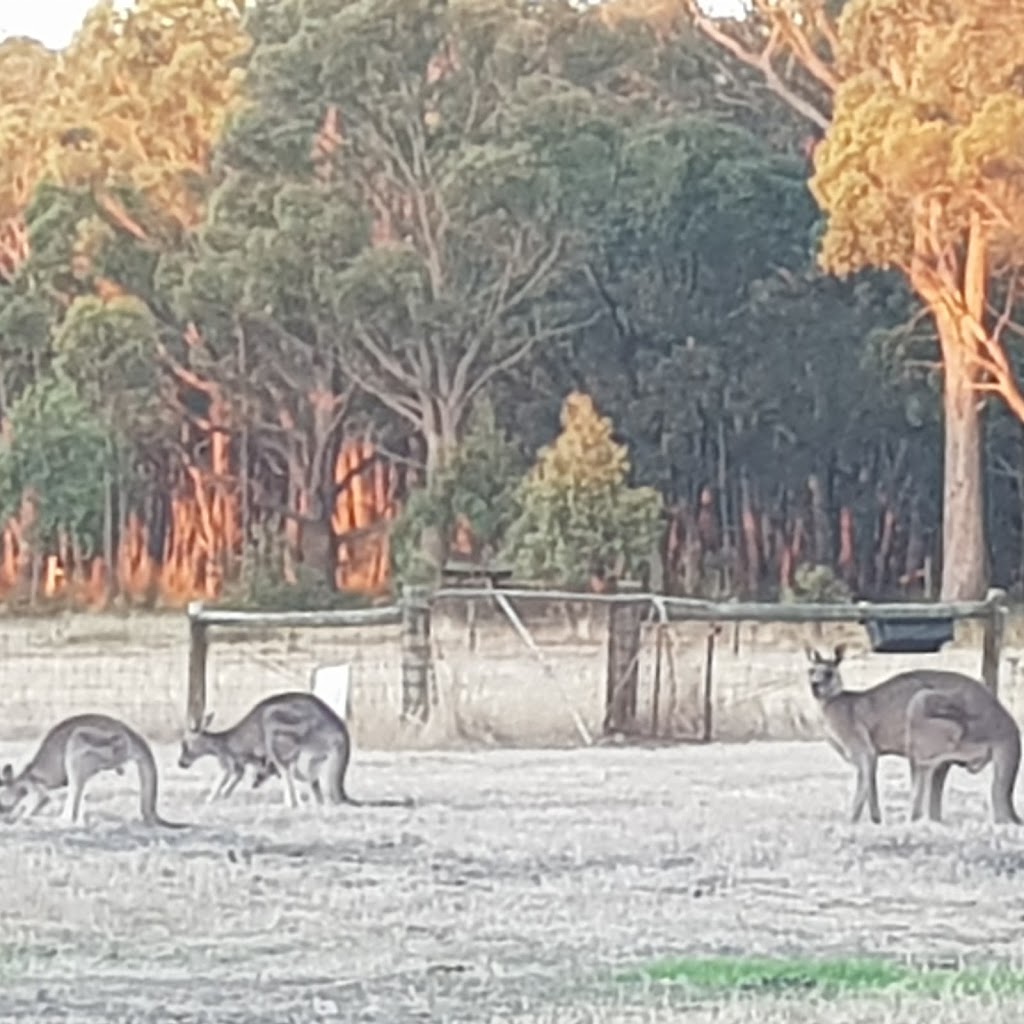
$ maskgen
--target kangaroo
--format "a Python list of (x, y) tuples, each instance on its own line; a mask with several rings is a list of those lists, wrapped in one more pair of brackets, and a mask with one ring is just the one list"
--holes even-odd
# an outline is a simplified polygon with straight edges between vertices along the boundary
[(84, 787), (88, 780), (100, 772), (109, 770), (122, 775), (126, 763), (135, 762), (139, 775), (141, 816), (145, 824), (170, 828), (185, 828), (185, 824), (166, 821), (156, 812), (158, 776), (151, 748), (144, 738), (120, 720), (103, 714), (88, 713), (71, 716), (58, 723), (44, 737), (36, 753), (21, 772), (15, 773), (10, 763), (0, 768), (0, 812), (20, 818), (32, 817), (50, 801), (50, 791), (69, 787), (63, 817), (69, 824), (79, 821)]
[(257, 769), (257, 782), (261, 783), (273, 765), (284, 780), (288, 802), (293, 807), (298, 806), (292, 776), (306, 779), (317, 802), (324, 803), (320, 780), (325, 774), (330, 802), (358, 804), (346, 794), (344, 782), (351, 755), (351, 738), (345, 722), (323, 701), (311, 694), (305, 694), (314, 703), (318, 713), (310, 714), (310, 708), (300, 708), (291, 702), (270, 707), (264, 715), (264, 730), (266, 746), (266, 765)]
[(207, 803), (231, 794), (239, 783), (249, 765), (255, 766), (261, 780), (278, 773), (275, 766), (266, 762), (262, 747), (262, 732), (257, 705), (232, 727), (217, 732), (209, 729), (214, 716), (212, 711), (206, 714), (198, 728), (188, 727), (182, 740), (178, 763), (179, 768), (186, 769), (204, 756), (216, 757), (222, 773), (211, 787), (206, 797)]
[(344, 777), (350, 754), (350, 742), (347, 727), (325, 702), (310, 692), (291, 691), (273, 695), (258, 702), (233, 727), (217, 732), (208, 730), (212, 714), (206, 716), (198, 729), (189, 729), (183, 739), (178, 764), (185, 769), (202, 757), (210, 754), (218, 759), (223, 775), (207, 797), (208, 802), (231, 793), (240, 781), (248, 765), (256, 767), (255, 789), (275, 773), (284, 779), (288, 801), (292, 807), (298, 804), (291, 775), (301, 753), (307, 753), (307, 770), (296, 773), (299, 778), (306, 778), (317, 802), (324, 802), (318, 774), (325, 761), (333, 757), (334, 764), (330, 784), (332, 801), (353, 803), (344, 792)]
[(940, 821), (942, 793), (950, 767), (957, 764), (978, 772), (990, 759), (993, 764), (992, 801), (994, 821), (1020, 823), (1013, 804), (1013, 790), (1020, 762), (1020, 734), (1016, 723), (992, 693), (980, 682), (961, 673), (928, 669), (903, 671), (864, 691), (844, 691), (839, 669), (846, 647), (840, 643), (831, 659), (808, 647), (810, 690), (822, 709), (831, 745), (858, 769), (852, 821), (859, 821), (866, 804), (873, 823), (881, 822), (876, 775), (878, 757), (890, 754), (909, 757), (914, 804), (919, 817), (927, 799), (929, 819)]

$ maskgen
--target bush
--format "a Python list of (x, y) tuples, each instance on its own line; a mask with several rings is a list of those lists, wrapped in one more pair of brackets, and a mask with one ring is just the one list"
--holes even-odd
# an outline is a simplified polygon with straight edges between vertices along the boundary
[(649, 561), (660, 531), (661, 495), (651, 487), (627, 487), (629, 463), (626, 447), (613, 441), (611, 420), (599, 415), (588, 395), (572, 392), (564, 402), (561, 418), (563, 431), (552, 445), (540, 450), (536, 463), (519, 490), (522, 511), (509, 531), (508, 552), (520, 573), (539, 581), (576, 587), (585, 585), (595, 577), (641, 576), (643, 565)]

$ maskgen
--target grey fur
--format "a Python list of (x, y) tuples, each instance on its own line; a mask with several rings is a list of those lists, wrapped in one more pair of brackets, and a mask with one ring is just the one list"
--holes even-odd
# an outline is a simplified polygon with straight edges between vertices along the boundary
[(844, 689), (839, 671), (845, 645), (838, 645), (830, 659), (807, 647), (811, 691), (823, 711), (830, 744), (858, 769), (852, 819), (858, 821), (866, 804), (872, 821), (881, 822), (876, 776), (878, 756), (893, 754), (909, 758), (912, 790), (912, 819), (920, 818), (927, 803), (929, 819), (940, 821), (942, 792), (950, 768), (957, 764), (976, 772), (993, 763), (992, 808), (994, 821), (1020, 823), (1012, 798), (1021, 756), (1020, 730), (1008, 711), (982, 683), (961, 673), (930, 669), (904, 671), (858, 693)]
[(344, 780), (351, 753), (350, 735), (344, 722), (324, 701), (307, 691), (290, 691), (273, 695), (258, 702), (232, 727), (217, 732), (208, 729), (211, 716), (207, 716), (199, 729), (188, 729), (182, 742), (179, 765), (185, 769), (202, 756), (211, 755), (217, 758), (223, 773), (207, 800), (229, 795), (241, 779), (247, 766), (256, 766), (254, 789), (275, 773), (284, 780), (288, 805), (298, 805), (292, 776), (307, 779), (316, 802), (323, 803), (321, 777), (327, 772), (328, 795), (333, 803), (352, 802), (345, 793)]
[(143, 737), (123, 722), (106, 714), (86, 713), (67, 717), (49, 730), (29, 763), (17, 774), (9, 763), (0, 772), (0, 812), (17, 817), (31, 817), (49, 802), (51, 790), (69, 789), (63, 816), (69, 822), (79, 822), (85, 783), (100, 771), (111, 771), (122, 774), (126, 763), (135, 762), (139, 776), (141, 817), (146, 824), (179, 829), (186, 825), (165, 821), (157, 812), (158, 774), (151, 748)]

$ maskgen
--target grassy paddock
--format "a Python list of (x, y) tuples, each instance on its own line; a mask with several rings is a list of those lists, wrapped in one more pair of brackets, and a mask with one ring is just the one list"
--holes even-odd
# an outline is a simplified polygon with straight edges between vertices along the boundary
[(1024, 972), (1001, 966), (991, 968), (965, 967), (952, 969), (910, 964), (877, 958), (801, 959), (772, 959), (713, 957), (666, 959), (624, 972), (617, 977), (620, 982), (658, 983), (677, 987), (699, 998), (728, 997), (745, 994), (778, 996), (787, 994), (833, 998), (879, 994), (908, 995), (922, 997), (962, 996), (993, 997), (1024, 996)]

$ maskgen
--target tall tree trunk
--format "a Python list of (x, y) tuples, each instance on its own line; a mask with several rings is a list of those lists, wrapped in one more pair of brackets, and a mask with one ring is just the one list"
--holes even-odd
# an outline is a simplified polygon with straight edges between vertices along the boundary
[(809, 476), (807, 482), (810, 499), (812, 530), (812, 549), (814, 563), (831, 566), (833, 559), (833, 540), (828, 511), (827, 489), (823, 474), (813, 471)]
[(966, 359), (967, 349), (957, 335), (957, 325), (948, 315), (940, 314), (937, 318), (943, 351), (944, 373), (944, 479), (942, 572), (940, 594), (942, 600), (972, 600), (984, 597), (987, 587), (987, 563), (985, 545), (982, 413), (979, 395), (975, 389), (972, 370)]
[(978, 361), (978, 341), (972, 333), (972, 325), (984, 325), (988, 276), (986, 235), (980, 216), (973, 216), (965, 240), (961, 280), (957, 279), (944, 260), (922, 259), (922, 239), (935, 243), (931, 235), (921, 232), (911, 280), (935, 317), (943, 363), (944, 455), (942, 575), (940, 589), (941, 600), (968, 600), (984, 598), (988, 580), (985, 534), (982, 401), (976, 386), (982, 371)]
[[(438, 403), (432, 403), (425, 411), (423, 429), (425, 449), (426, 486), (431, 488), (437, 481), (440, 474), (448, 465), (458, 443), (458, 421), (453, 411)], [(451, 538), (442, 526), (428, 523), (421, 531), (419, 542), (419, 556), (422, 572), (436, 583), (440, 580), (443, 569), (448, 560)]]
[(435, 402), (428, 415), (424, 417), (424, 439), (426, 450), (426, 482), (429, 487), (436, 481), (437, 476), (449, 463), (458, 444), (460, 425), (456, 411)]

